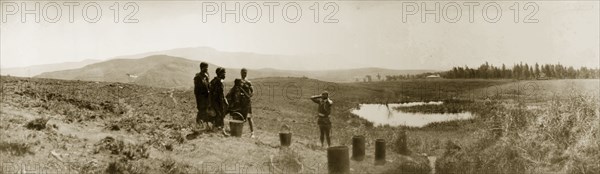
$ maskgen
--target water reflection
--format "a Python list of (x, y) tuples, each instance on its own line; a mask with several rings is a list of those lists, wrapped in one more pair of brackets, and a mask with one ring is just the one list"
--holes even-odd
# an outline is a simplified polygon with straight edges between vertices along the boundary
[(422, 127), (430, 123), (436, 122), (440, 122), (456, 120), (463, 119), (469, 119), (473, 117), (470, 112), (456, 113), (409, 113), (400, 111), (392, 108), (397, 107), (406, 107), (422, 105), (440, 105), (444, 102), (410, 102), (408, 103), (380, 104), (360, 104), (359, 108), (352, 110), (352, 114), (353, 113), (377, 125), (384, 125), (397, 126), (401, 125), (415, 127)]

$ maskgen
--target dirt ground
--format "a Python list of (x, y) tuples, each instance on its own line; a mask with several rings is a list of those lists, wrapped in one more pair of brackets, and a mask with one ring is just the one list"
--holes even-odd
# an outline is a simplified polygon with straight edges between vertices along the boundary
[[(189, 91), (146, 87), (128, 84), (88, 82), (2, 77), (2, 101), (0, 105), (0, 157), (2, 164), (0, 173), (327, 173), (326, 149), (318, 143), (316, 126), (310, 121), (312, 117), (310, 112), (315, 108), (306, 101), (300, 103), (288, 102), (277, 106), (272, 103), (282, 103), (279, 99), (258, 101), (253, 112), (257, 123), (256, 138), (250, 138), (247, 123), (244, 128), (244, 134), (241, 138), (227, 137), (219, 133), (207, 132), (193, 122), (195, 115), (193, 97)], [(386, 166), (374, 166), (374, 143), (367, 143), (366, 158), (362, 162), (351, 161), (351, 173), (397, 173), (403, 170), (424, 173), (430, 172), (428, 157), (417, 154), (408, 156), (400, 155), (388, 150)], [(292, 125), (293, 142), (291, 147), (280, 147), (278, 132), (283, 124)], [(350, 145), (341, 137), (334, 137), (334, 145)], [(295, 105), (303, 106), (298, 109), (284, 109)]]

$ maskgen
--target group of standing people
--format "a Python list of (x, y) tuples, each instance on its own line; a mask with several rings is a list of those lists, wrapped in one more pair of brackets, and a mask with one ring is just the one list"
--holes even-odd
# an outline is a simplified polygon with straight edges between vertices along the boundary
[(194, 92), (196, 99), (196, 103), (198, 111), (196, 121), (199, 124), (206, 124), (206, 128), (215, 131), (222, 131), (226, 136), (227, 134), (224, 128), (224, 119), (227, 114), (231, 114), (234, 119), (245, 121), (249, 123), (251, 133), (250, 136), (254, 139), (253, 122), (251, 116), (252, 112), (251, 105), (251, 98), (254, 92), (251, 82), (247, 78), (247, 69), (243, 68), (241, 71), (241, 77), (234, 80), (234, 85), (226, 95), (223, 82), (226, 76), (226, 72), (225, 69), (220, 67), (215, 70), (216, 77), (209, 81), (208, 64), (203, 61), (200, 65), (200, 72), (195, 75), (194, 80)]
[[(216, 131), (222, 131), (226, 136), (227, 134), (224, 128), (224, 118), (228, 113), (235, 119), (249, 122), (251, 134), (249, 135), (254, 139), (253, 123), (251, 115), (252, 113), (251, 101), (254, 91), (251, 83), (247, 78), (248, 69), (241, 69), (241, 78), (234, 79), (234, 85), (225, 96), (225, 91), (223, 82), (226, 76), (226, 70), (220, 67), (216, 69), (216, 77), (209, 81), (208, 64), (203, 61), (200, 65), (200, 72), (195, 75), (194, 80), (194, 93), (196, 97), (196, 102), (198, 111), (196, 121), (199, 124), (206, 124), (206, 128)], [(331, 122), (329, 116), (331, 113), (331, 107), (333, 102), (329, 97), (329, 93), (326, 91), (319, 95), (312, 96), (310, 99), (319, 105), (318, 108), (317, 123), (320, 130), (320, 141), (323, 148), (325, 139), (328, 146), (331, 146), (330, 134), (331, 132)]]

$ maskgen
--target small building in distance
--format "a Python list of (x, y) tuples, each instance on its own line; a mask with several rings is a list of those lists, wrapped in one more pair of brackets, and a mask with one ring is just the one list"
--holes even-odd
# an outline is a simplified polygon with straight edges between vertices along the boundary
[(441, 76), (438, 74), (434, 74), (436, 75), (432, 75), (426, 76), (426, 79), (441, 79)]

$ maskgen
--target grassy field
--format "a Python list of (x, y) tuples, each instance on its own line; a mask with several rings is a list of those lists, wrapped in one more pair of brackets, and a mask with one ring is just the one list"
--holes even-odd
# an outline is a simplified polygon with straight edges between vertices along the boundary
[(486, 91), (494, 91), (491, 97), (494, 104), (487, 114), (480, 114), (479, 122), (481, 122), (480, 128), (476, 129), (473, 135), (475, 142), (459, 144), (458, 148), (448, 148), (443, 155), (437, 162), (436, 169), (440, 173), (600, 173), (600, 136), (599, 89), (599, 80), (553, 80), (551, 81), (526, 81), (480, 89)]
[[(303, 172), (313, 173), (326, 171), (326, 151), (319, 146), (316, 122), (316, 105), (307, 98), (311, 95), (318, 94), (324, 89), (329, 89), (333, 95), (340, 94), (340, 99), (335, 98), (336, 106), (334, 121), (334, 145), (347, 145), (350, 140), (351, 134), (349, 127), (359, 128), (363, 125), (369, 125), (365, 121), (349, 114), (348, 110), (356, 104), (342, 97), (347, 92), (354, 94), (348, 96), (357, 100), (370, 95), (369, 91), (354, 86), (337, 84), (301, 78), (270, 78), (254, 80), (257, 91), (253, 107), (256, 122), (257, 138), (251, 140), (246, 133), (242, 139), (226, 138), (217, 133), (207, 133), (195, 124), (195, 104), (192, 90), (176, 90), (133, 85), (129, 84), (2, 77), (1, 127), (2, 159), (9, 159), (4, 167), (6, 174), (33, 164), (45, 164), (40, 168), (34, 168), (38, 171), (77, 171), (85, 173), (93, 173), (107, 171), (118, 171), (134, 173), (186, 173), (205, 172), (209, 173), (272, 172), (278, 173)], [(389, 166), (372, 166), (373, 155), (368, 155), (364, 162), (353, 162), (353, 171), (358, 173), (395, 171), (400, 168), (424, 173), (430, 170), (426, 158), (419, 156), (404, 156), (388, 153)], [(294, 135), (294, 145), (290, 148), (279, 148), (278, 133), (283, 125), (289, 125)], [(30, 129), (27, 125), (33, 122), (40, 128)], [(369, 145), (368, 154), (373, 154), (373, 147)], [(245, 132), (249, 132), (246, 125)]]
[[(324, 90), (329, 91), (334, 102), (332, 138), (334, 145), (351, 145), (351, 136), (364, 134), (367, 139), (367, 159), (362, 162), (351, 162), (352, 173), (397, 173), (401, 172), (430, 173), (428, 157), (438, 157), (436, 172), (461, 173), (498, 171), (506, 173), (543, 171), (533, 163), (525, 163), (527, 167), (504, 172), (501, 167), (517, 164), (509, 163), (512, 158), (484, 161), (491, 153), (504, 154), (501, 150), (522, 148), (540, 154), (546, 151), (533, 151), (534, 147), (518, 146), (507, 142), (517, 141), (530, 142), (544, 134), (538, 131), (564, 126), (598, 130), (592, 123), (599, 120), (597, 107), (581, 114), (588, 116), (572, 120), (567, 124), (555, 119), (544, 122), (545, 129), (538, 128), (533, 124), (552, 117), (552, 113), (573, 113), (590, 106), (589, 99), (581, 100), (582, 105), (566, 105), (559, 103), (563, 110), (551, 110), (560, 108), (545, 104), (550, 101), (541, 97), (553, 96), (551, 91), (565, 91), (563, 84), (582, 90), (598, 89), (597, 81), (550, 81), (536, 82), (540, 87), (535, 94), (512, 86), (529, 83), (503, 80), (412, 80), (389, 82), (351, 83), (332, 83), (303, 78), (288, 78), (280, 77), (253, 79), (257, 94), (253, 100), (253, 117), (258, 138), (252, 139), (246, 134), (241, 138), (226, 138), (219, 134), (203, 132), (195, 123), (195, 102), (192, 90), (157, 88), (118, 83), (19, 78), (3, 76), (0, 129), (0, 154), (4, 163), (1, 172), (8, 173), (31, 166), (37, 166), (36, 171), (75, 171), (85, 173), (92, 173), (116, 171), (134, 173), (319, 173), (327, 172), (326, 151), (320, 147), (316, 122), (316, 105), (307, 98)], [(470, 101), (431, 109), (427, 112), (436, 112), (459, 109), (476, 113), (476, 119), (431, 124), (423, 128), (377, 126), (349, 112), (361, 103), (384, 103), (418, 101)], [(596, 134), (578, 132), (567, 142), (548, 142), (564, 144), (546, 147), (556, 153), (565, 149), (581, 158), (568, 158), (566, 162), (549, 165), (556, 168), (542, 168), (549, 171), (570, 171), (576, 160), (591, 163), (582, 170), (598, 170), (592, 164), (599, 161), (595, 155), (582, 155), (598, 147), (580, 141), (582, 136), (597, 140)], [(382, 137), (388, 141), (388, 166), (373, 166), (374, 140)], [(289, 148), (279, 148), (278, 134), (284, 124), (292, 128), (294, 144)], [(401, 131), (407, 131), (409, 155), (401, 155), (396, 152), (400, 145), (397, 138)], [(567, 94), (566, 100), (578, 100), (578, 95)], [(527, 132), (531, 139), (524, 139), (521, 132)], [(536, 156), (536, 160), (550, 159), (550, 157)], [(483, 164), (469, 165), (474, 159)], [(473, 152), (473, 148), (485, 149), (480, 152)], [(494, 160), (504, 162), (496, 165)], [(246, 124), (244, 132), (249, 132)]]

